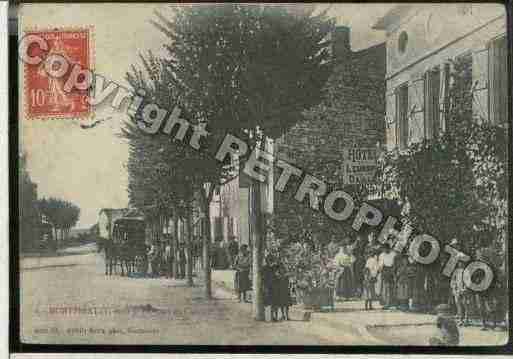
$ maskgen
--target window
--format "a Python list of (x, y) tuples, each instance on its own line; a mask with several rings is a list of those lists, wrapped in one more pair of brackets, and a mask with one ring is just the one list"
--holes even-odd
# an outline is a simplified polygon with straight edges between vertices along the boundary
[(404, 30), (399, 36), (398, 43), (398, 47), (399, 53), (403, 54), (406, 50), (406, 49), (408, 42), (408, 36), (406, 32)]
[(495, 124), (504, 124), (508, 122), (508, 79), (507, 52), (507, 44), (506, 37), (504, 36), (492, 41), (489, 46), (488, 58), (489, 84), (489, 117), (491, 122)]
[(396, 98), (396, 113), (397, 133), (396, 138), (400, 149), (405, 149), (408, 145), (408, 137), (409, 133), (408, 122), (409, 117), (408, 112), (408, 86), (409, 85), (405, 84), (398, 87), (395, 94)]
[(425, 88), (424, 92), (425, 110), (425, 134), (426, 138), (430, 139), (438, 136), (440, 125), (440, 84), (441, 76), (440, 70), (438, 67), (425, 73), (425, 80), (424, 84)]

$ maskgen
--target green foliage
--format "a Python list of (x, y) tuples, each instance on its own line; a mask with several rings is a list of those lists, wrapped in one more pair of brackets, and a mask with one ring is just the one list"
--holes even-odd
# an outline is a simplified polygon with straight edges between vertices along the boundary
[(71, 202), (56, 198), (52, 197), (48, 198), (43, 198), (38, 201), (39, 212), (46, 216), (49, 222), (57, 229), (68, 230), (74, 226), (78, 221), (80, 214), (80, 208)]
[(267, 136), (275, 138), (302, 117), (303, 110), (320, 102), (321, 88), (331, 72), (327, 36), (334, 28), (334, 21), (327, 18), (325, 13), (313, 16), (312, 10), (299, 14), (292, 14), (284, 6), (252, 4), (203, 4), (199, 6), (174, 6), (172, 19), (157, 13), (158, 20), (153, 23), (173, 41), (165, 46), (169, 55), (165, 63), (177, 76), (178, 89), (184, 105), (192, 113), (208, 120), (211, 129), (220, 132), (229, 131), (239, 137), (249, 130), (261, 129)]
[(33, 248), (39, 235), (38, 230), (40, 223), (40, 218), (37, 207), (37, 185), (31, 180), (30, 175), (27, 169), (26, 161), (27, 161), (26, 155), (20, 155), (19, 164), (18, 182), (19, 198), (19, 210), (20, 232), (20, 244), (21, 250), (27, 250)]

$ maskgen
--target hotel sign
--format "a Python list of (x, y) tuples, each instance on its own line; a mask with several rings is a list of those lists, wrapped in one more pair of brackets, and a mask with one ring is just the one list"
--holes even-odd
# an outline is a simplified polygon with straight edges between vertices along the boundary
[(377, 166), (377, 149), (370, 147), (350, 147), (343, 149), (344, 163), (344, 184), (355, 184), (368, 183), (373, 180)]

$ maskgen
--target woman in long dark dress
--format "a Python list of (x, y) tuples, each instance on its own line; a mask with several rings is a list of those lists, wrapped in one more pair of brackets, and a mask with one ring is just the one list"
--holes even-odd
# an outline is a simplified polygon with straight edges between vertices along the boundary
[(244, 244), (241, 247), (241, 251), (237, 257), (235, 266), (236, 268), (236, 289), (238, 293), (239, 301), (248, 302), (246, 292), (251, 289), (251, 283), (249, 278), (251, 265), (251, 258), (248, 246)]
[(289, 279), (286, 272), (285, 267), (276, 257), (271, 254), (266, 257), (266, 264), (263, 269), (264, 297), (264, 306), (270, 307), (270, 313), (271, 321), (278, 321), (278, 311), (281, 310), (281, 320), (289, 320), (289, 308), (292, 302), (290, 291)]
[(290, 291), (290, 281), (285, 268), (282, 264), (278, 269), (278, 307), (280, 308), (282, 320), (289, 320), (289, 308), (293, 303)]
[(270, 307), (270, 317), (271, 321), (278, 321), (277, 291), (278, 287), (277, 282), (277, 274), (278, 268), (276, 260), (273, 255), (267, 255), (263, 269), (263, 278), (264, 300), (264, 307)]
[(340, 273), (337, 279), (337, 286), (336, 293), (337, 297), (345, 299), (350, 299), (353, 295), (353, 271), (354, 257), (350, 252), (350, 247), (346, 244), (340, 248), (340, 252), (336, 255), (334, 260), (336, 265), (339, 267)]

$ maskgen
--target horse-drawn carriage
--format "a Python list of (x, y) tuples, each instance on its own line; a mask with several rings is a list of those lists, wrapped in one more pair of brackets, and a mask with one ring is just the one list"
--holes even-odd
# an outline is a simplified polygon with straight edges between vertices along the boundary
[(122, 275), (130, 275), (137, 272), (144, 273), (147, 265), (145, 235), (146, 224), (143, 218), (137, 217), (123, 217), (115, 220), (113, 223), (111, 239), (105, 240), (104, 244), (105, 254), (105, 274), (110, 275), (120, 266)]

